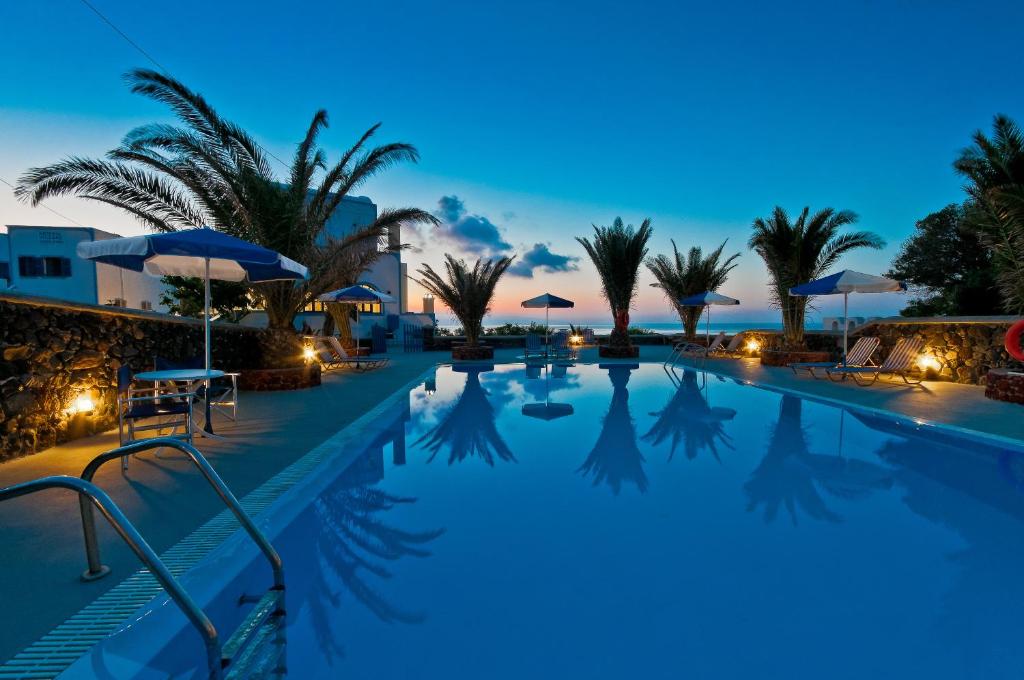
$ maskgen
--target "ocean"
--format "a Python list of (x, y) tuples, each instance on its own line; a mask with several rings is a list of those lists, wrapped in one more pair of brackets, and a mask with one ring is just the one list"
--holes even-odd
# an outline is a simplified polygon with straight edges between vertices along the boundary
[[(730, 334), (740, 331), (753, 329), (772, 330), (782, 330), (781, 322), (762, 321), (736, 322), (718, 322), (712, 319), (710, 329), (711, 334), (722, 332)], [(682, 324), (678, 322), (647, 322), (635, 321), (630, 325), (647, 329), (659, 334), (672, 335), (682, 333)], [(610, 333), (613, 327), (608, 321), (589, 323), (582, 321), (575, 326), (592, 328), (599, 335)], [(511, 320), (497, 319), (493, 320), (489, 319), (484, 322), (485, 329), (506, 323), (516, 323), (527, 326), (531, 321), (519, 319)], [(460, 327), (458, 323), (446, 322), (442, 317), (437, 324), (439, 328), (453, 330)], [(551, 327), (555, 329), (563, 328), (568, 329), (568, 324), (563, 324), (552, 322)], [(705, 326), (702, 322), (699, 327), (699, 333), (705, 333)], [(807, 324), (809, 329), (817, 328), (815, 325)], [(543, 323), (542, 317), (537, 323)]]

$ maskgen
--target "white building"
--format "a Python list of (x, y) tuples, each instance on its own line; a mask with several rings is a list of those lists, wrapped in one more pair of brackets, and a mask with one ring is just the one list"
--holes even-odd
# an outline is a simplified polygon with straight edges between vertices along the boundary
[(838, 316), (836, 317), (823, 317), (823, 330), (830, 331), (843, 331), (844, 318), (847, 325), (847, 330), (851, 331), (869, 322), (880, 318), (876, 316), (868, 317), (846, 317)]
[[(353, 320), (352, 329), (354, 334), (364, 338), (369, 337), (373, 325), (379, 325), (391, 331), (398, 332), (401, 324), (424, 325), (433, 325), (434, 319), (432, 315), (411, 312), (408, 307), (407, 264), (402, 261), (402, 252), (396, 248), (402, 243), (400, 229), (394, 229), (383, 242), (369, 246), (382, 250), (380, 256), (368, 270), (364, 272), (357, 283), (395, 298), (395, 303), (377, 303), (360, 305), (358, 325)], [(328, 222), (325, 232), (321, 237), (321, 243), (330, 238), (342, 238), (353, 231), (370, 224), (377, 219), (377, 206), (366, 196), (345, 196)], [(295, 320), (296, 327), (300, 329), (305, 326), (313, 330), (320, 330), (324, 324), (325, 310), (323, 303), (313, 302)], [(240, 322), (246, 325), (259, 326), (267, 325), (264, 312), (252, 312)]]
[(75, 254), (78, 242), (118, 238), (119, 235), (92, 228), (73, 227), (7, 225), (5, 234), (0, 234), (0, 289), (11, 289), (20, 293), (89, 304), (110, 305), (145, 310), (166, 311), (166, 307), (160, 304), (160, 295), (166, 288), (159, 278), (80, 258)]

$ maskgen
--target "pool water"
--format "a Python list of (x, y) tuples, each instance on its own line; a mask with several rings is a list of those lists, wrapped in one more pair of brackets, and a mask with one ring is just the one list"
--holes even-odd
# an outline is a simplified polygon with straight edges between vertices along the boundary
[[(551, 372), (514, 365), (445, 369), (409, 394), (409, 417), (400, 436), (365, 453), (313, 504), (281, 546), (291, 571), (287, 667), (292, 677), (411, 678), (880, 678), (1019, 678), (1023, 667), (1024, 533), (1019, 453), (907, 435), (891, 422), (693, 372), (665, 373), (659, 365), (558, 366)], [(306, 570), (296, 583), (296, 563)]]
[(276, 540), (288, 574), (287, 676), (297, 678), (1019, 678), (1024, 661), (1024, 575), (1024, 452), (916, 430), (905, 422), (838, 408), (692, 371), (665, 372), (658, 364), (571, 365), (547, 370), (519, 365), (444, 366), (398, 401), (402, 417), (331, 481)]

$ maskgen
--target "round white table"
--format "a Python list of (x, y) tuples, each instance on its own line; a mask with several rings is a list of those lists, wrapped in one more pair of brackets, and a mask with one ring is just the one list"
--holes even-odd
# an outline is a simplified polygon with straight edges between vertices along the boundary
[(170, 370), (149, 371), (133, 374), (135, 379), (154, 382), (157, 386), (160, 382), (182, 382), (187, 384), (187, 391), (191, 392), (193, 383), (202, 381), (206, 383), (205, 416), (205, 423), (201, 430), (208, 435), (214, 435), (211, 414), (210, 381), (224, 376), (226, 372), (218, 370), (192, 369), (172, 369)]

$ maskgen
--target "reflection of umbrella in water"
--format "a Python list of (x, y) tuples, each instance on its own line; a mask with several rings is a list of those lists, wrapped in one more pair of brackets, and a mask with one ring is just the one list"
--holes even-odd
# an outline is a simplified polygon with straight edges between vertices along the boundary
[(734, 418), (737, 412), (733, 409), (724, 407), (710, 407), (698, 383), (696, 371), (684, 370), (682, 380), (669, 401), (661, 411), (650, 414), (658, 418), (643, 438), (657, 446), (667, 439), (671, 439), (670, 461), (680, 441), (684, 441), (684, 448), (687, 459), (694, 459), (699, 451), (706, 448), (718, 460), (717, 442), (721, 442), (726, 448), (733, 449), (729, 436), (725, 433), (724, 423)]
[(453, 367), (451, 371), (467, 373), (465, 387), (457, 402), (433, 429), (426, 433), (416, 442), (430, 452), (428, 462), (433, 460), (442, 447), (448, 445), (450, 452), (448, 465), (476, 455), (489, 465), (493, 465), (495, 456), (500, 460), (515, 461), (515, 457), (496, 429), (495, 420), (496, 415), (479, 380), (480, 373), (495, 370), (492, 363)]
[(609, 409), (604, 418), (602, 430), (592, 450), (577, 472), (593, 476), (593, 486), (605, 482), (617, 496), (624, 481), (632, 481), (641, 493), (646, 493), (648, 481), (643, 469), (644, 459), (637, 446), (635, 428), (628, 404), (629, 393), (627, 387), (631, 371), (639, 368), (639, 364), (599, 364), (600, 368), (608, 371), (613, 387), (613, 394)]
[(888, 489), (892, 484), (892, 473), (886, 469), (868, 462), (810, 453), (801, 420), (803, 400), (786, 394), (781, 399), (778, 419), (769, 441), (768, 451), (744, 487), (748, 497), (748, 511), (752, 511), (763, 505), (765, 522), (773, 521), (782, 506), (790, 513), (793, 524), (797, 525), (797, 508), (802, 509), (810, 518), (831, 522), (841, 522), (841, 517), (828, 508), (818, 490), (818, 485), (833, 495), (848, 499), (860, 498), (875, 490)]
[[(528, 403), (523, 405), (521, 409), (522, 415), (547, 421), (567, 416), (573, 415), (574, 411), (573, 406), (567, 403), (556, 403), (550, 401), (550, 387), (549, 383), (551, 370), (546, 369), (544, 381), (545, 387), (545, 400), (541, 403)], [(552, 370), (557, 371), (556, 376), (565, 377), (565, 366), (554, 366)]]

